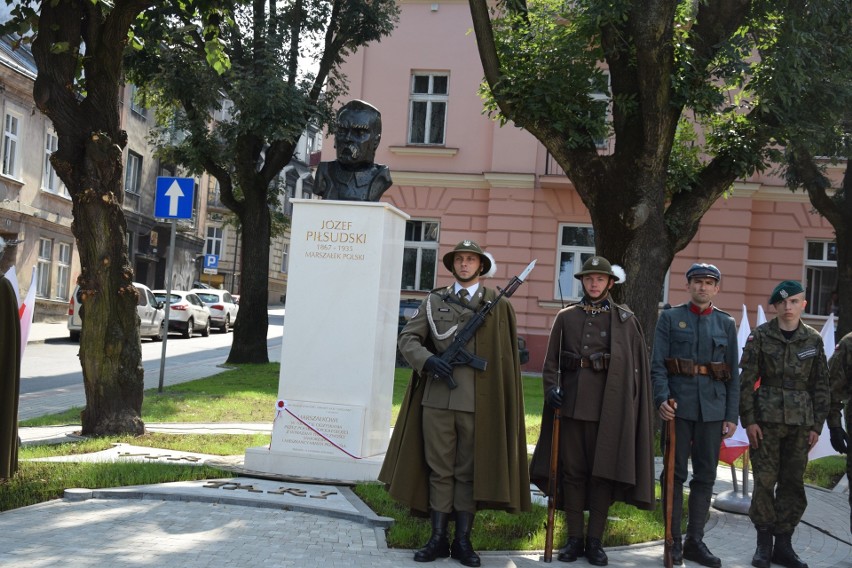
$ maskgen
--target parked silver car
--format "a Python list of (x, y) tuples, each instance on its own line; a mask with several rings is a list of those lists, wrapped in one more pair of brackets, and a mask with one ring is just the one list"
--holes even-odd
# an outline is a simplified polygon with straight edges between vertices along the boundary
[[(151, 290), (143, 284), (133, 282), (138, 292), (137, 313), (140, 319), (140, 337), (149, 337), (156, 341), (161, 341), (165, 335), (163, 305), (155, 297)], [(83, 317), (83, 309), (82, 296), (80, 287), (76, 286), (70, 300), (69, 305), (67, 326), (71, 340), (79, 341)]]
[[(169, 299), (169, 331), (180, 331), (185, 338), (191, 338), (197, 330), (203, 336), (209, 336), (210, 330), (210, 311), (195, 293), (186, 291), (172, 290)], [(165, 302), (167, 295), (166, 290), (154, 290), (153, 294), (157, 300)]]
[(211, 320), (211, 325), (224, 333), (228, 332), (230, 328), (236, 321), (239, 310), (239, 307), (235, 300), (229, 292), (225, 290), (211, 289), (194, 289), (190, 291), (196, 293), (199, 298), (207, 305), (210, 310)]

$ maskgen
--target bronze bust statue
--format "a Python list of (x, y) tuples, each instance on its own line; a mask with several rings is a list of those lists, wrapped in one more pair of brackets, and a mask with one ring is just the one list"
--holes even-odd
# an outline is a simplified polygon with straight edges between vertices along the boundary
[(390, 173), (387, 166), (374, 163), (375, 153), (381, 138), (381, 115), (378, 109), (367, 103), (359, 100), (354, 100), (347, 103), (338, 111), (334, 142), (337, 157), (336, 161), (320, 162), (315, 176), (314, 193), (326, 199), (335, 200), (364, 201), (378, 201), (383, 193), (392, 185)]

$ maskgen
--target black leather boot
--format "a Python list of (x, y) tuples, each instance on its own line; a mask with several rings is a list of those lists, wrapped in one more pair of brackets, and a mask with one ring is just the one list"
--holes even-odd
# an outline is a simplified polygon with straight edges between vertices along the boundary
[(680, 566), (683, 565), (683, 557), (682, 538), (678, 536), (673, 537), (673, 542), (671, 550), (672, 564), (676, 566)]
[(693, 561), (710, 568), (717, 568), (721, 567), (721, 560), (710, 552), (703, 540), (698, 540), (687, 535), (683, 545), (683, 551), (682, 558)]
[(478, 567), (482, 564), (480, 558), (473, 549), (470, 539), (470, 535), (475, 514), (468, 512), (456, 512), (456, 524), (455, 537), (451, 546), (451, 557), (461, 562), (464, 566), (473, 567)]
[(564, 562), (573, 562), (577, 560), (577, 558), (584, 555), (584, 543), (582, 538), (578, 537), (569, 537), (557, 556), (558, 560)]
[(608, 563), (608, 558), (603, 549), (601, 541), (599, 538), (591, 537), (587, 537), (585, 548), (585, 557), (590, 564), (597, 566), (606, 566)]
[(778, 564), (787, 568), (808, 568), (808, 565), (800, 559), (792, 548), (791, 540), (792, 536), (792, 532), (788, 533), (776, 534), (771, 559), (772, 563)]
[(449, 518), (449, 513), (432, 511), (431, 516), (432, 534), (429, 540), (424, 547), (416, 551), (413, 558), (417, 562), (431, 562), (439, 558), (445, 558), (450, 555), (447, 529)]
[(773, 551), (773, 542), (772, 527), (768, 526), (756, 526), (757, 534), (757, 546), (752, 561), (752, 566), (759, 568), (770, 568)]

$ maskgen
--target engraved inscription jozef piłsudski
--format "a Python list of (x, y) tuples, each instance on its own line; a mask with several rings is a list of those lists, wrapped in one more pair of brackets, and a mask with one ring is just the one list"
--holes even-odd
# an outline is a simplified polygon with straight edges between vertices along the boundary
[(338, 219), (327, 219), (322, 221), (319, 227), (306, 231), (305, 238), (309, 246), (306, 248), (305, 257), (310, 258), (349, 261), (365, 261), (364, 249), (367, 243), (367, 233), (354, 226), (353, 221)]

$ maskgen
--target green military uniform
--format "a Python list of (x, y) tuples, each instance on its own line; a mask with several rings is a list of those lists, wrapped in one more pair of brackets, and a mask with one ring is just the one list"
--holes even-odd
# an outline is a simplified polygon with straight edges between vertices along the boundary
[[(829, 363), (829, 377), (831, 392), (831, 402), (828, 417), (828, 428), (842, 427), (841, 420), (841, 412), (845, 406), (846, 431), (851, 432), (850, 423), (849, 402), (852, 397), (852, 333), (848, 333), (841, 339)], [(852, 453), (847, 450), (846, 454), (847, 460), (847, 476), (852, 478)], [(852, 532), (852, 493), (850, 493), (850, 529)]]
[[(701, 312), (693, 303), (685, 303), (661, 312), (656, 328), (651, 365), (655, 409), (671, 398), (676, 401), (675, 436), (676, 441), (672, 522), (672, 531), (675, 538), (680, 538), (683, 485), (688, 475), (688, 459), (692, 458), (693, 474), (690, 483), (688, 537), (702, 541), (715, 481), (724, 422), (737, 423), (740, 393), (739, 386), (737, 333), (734, 319), (728, 314), (711, 306)], [(673, 359), (694, 363), (694, 369), (679, 369), (671, 373), (666, 362)], [(709, 363), (722, 363), (729, 377), (713, 377)]]
[[(458, 386), (451, 390), (446, 381), (430, 378), (426, 380), (422, 399), (424, 430), (433, 434), (424, 438), (425, 459), (430, 468), (430, 509), (449, 513), (455, 510), (475, 512), (476, 506), (473, 496), (473, 449), (475, 397), (475, 370), (467, 365), (460, 365), (453, 369), (453, 378)], [(472, 298), (461, 298), (455, 285), (432, 291), (400, 334), (398, 341), (400, 352), (416, 371), (422, 372), (427, 359), (436, 353), (440, 354), (450, 347), (457, 332), (464, 328), (482, 302), (484, 288), (479, 285)], [(465, 347), (475, 353), (475, 338)], [(460, 434), (457, 440), (454, 432), (457, 428)]]
[(791, 533), (799, 522), (807, 504), (803, 480), (809, 448), (808, 437), (810, 431), (820, 432), (829, 410), (829, 382), (822, 338), (816, 330), (801, 322), (789, 339), (784, 336), (776, 318), (756, 328), (748, 338), (741, 359), (741, 382), (740, 415), (743, 427), (759, 424), (763, 437), (758, 448), (751, 451), (754, 479), (754, 487), (749, 514), (752, 521), (757, 527), (773, 527), (775, 535)]

